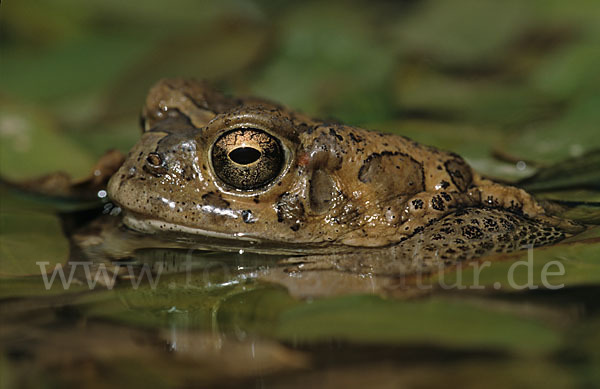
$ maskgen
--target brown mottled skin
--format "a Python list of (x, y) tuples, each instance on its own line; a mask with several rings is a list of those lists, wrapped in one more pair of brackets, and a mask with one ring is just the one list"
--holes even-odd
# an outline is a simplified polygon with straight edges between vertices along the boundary
[[(511, 251), (530, 244), (539, 245), (555, 242), (565, 237), (562, 227), (573, 225), (546, 215), (544, 209), (525, 191), (481, 178), (458, 155), (422, 145), (404, 137), (374, 132), (337, 123), (318, 121), (269, 102), (253, 98), (227, 98), (200, 82), (181, 79), (160, 80), (150, 91), (143, 112), (143, 136), (109, 184), (109, 196), (125, 211), (124, 223), (134, 230), (171, 236), (175, 239), (200, 242), (205, 248), (309, 255), (303, 261), (317, 267), (392, 272), (391, 268), (401, 271), (474, 258), (493, 252)], [(237, 147), (246, 147), (237, 151), (247, 159), (232, 162)]]

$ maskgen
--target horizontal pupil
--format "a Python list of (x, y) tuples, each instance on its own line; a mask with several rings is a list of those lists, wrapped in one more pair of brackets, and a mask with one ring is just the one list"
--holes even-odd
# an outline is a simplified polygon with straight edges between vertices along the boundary
[(261, 152), (255, 148), (249, 147), (240, 147), (231, 151), (228, 155), (230, 159), (234, 162), (238, 164), (245, 165), (250, 164), (258, 160), (261, 156)]

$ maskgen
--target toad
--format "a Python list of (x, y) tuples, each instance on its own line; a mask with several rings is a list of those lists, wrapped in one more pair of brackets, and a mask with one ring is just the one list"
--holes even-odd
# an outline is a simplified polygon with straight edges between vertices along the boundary
[(253, 252), (291, 255), (290, 263), (380, 273), (408, 272), (480, 257), (491, 253), (508, 252), (528, 246), (541, 246), (559, 241), (578, 226), (570, 222), (547, 215), (543, 207), (529, 194), (518, 188), (493, 182), (480, 176), (458, 155), (420, 144), (401, 136), (370, 131), (338, 123), (313, 119), (277, 104), (255, 98), (227, 98), (202, 82), (183, 79), (166, 79), (156, 83), (147, 97), (142, 116), (143, 135), (108, 185), (109, 196), (123, 210), (123, 223), (130, 229), (179, 241), (191, 242), (207, 249), (225, 251), (247, 250)]

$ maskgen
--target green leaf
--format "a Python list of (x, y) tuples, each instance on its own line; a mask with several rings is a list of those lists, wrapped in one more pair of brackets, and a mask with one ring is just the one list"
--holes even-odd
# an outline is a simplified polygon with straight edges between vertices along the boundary
[(280, 316), (277, 336), (288, 341), (322, 341), (332, 338), (355, 342), (386, 343), (437, 344), (452, 347), (467, 347), (506, 348), (517, 351), (546, 352), (555, 348), (559, 344), (560, 336), (552, 329), (540, 322), (493, 311), (461, 301), (436, 298), (412, 302), (388, 301), (372, 296), (353, 296), (333, 299), (319, 300), (296, 307), (286, 311)]
[[(497, 56), (504, 47), (530, 26), (537, 10), (528, 3), (515, 0), (501, 2), (470, 0), (443, 0), (441, 1), (419, 3), (413, 13), (408, 16), (401, 15), (402, 19), (393, 25), (395, 34), (403, 51), (425, 53), (435, 56), (438, 61), (453, 64), (469, 64), (486, 61)], [(496, 18), (499, 22), (491, 22), (490, 18)]]
[[(279, 44), (271, 61), (266, 64), (251, 81), (252, 92), (260, 96), (267, 97), (308, 113), (322, 117), (341, 119), (351, 123), (362, 123), (391, 116), (388, 95), (388, 82), (392, 74), (394, 58), (390, 53), (391, 48), (368, 24), (370, 14), (351, 3), (302, 3), (297, 7), (284, 14), (278, 24), (279, 32)], [(310, 19), (310, 28), (306, 27)]]
[(600, 190), (600, 150), (594, 150), (580, 157), (569, 159), (540, 170), (533, 176), (519, 182), (518, 185), (526, 190), (536, 192), (552, 190), (563, 190), (573, 188), (588, 188)]
[[(45, 298), (51, 296), (61, 298), (68, 295), (89, 291), (87, 285), (77, 283), (77, 282), (72, 283), (66, 288), (64, 288), (58, 275), (52, 283), (50, 287), (46, 287), (43, 279), (40, 274), (39, 266), (35, 275), (27, 276), (23, 276), (12, 274), (8, 276), (4, 275), (0, 275), (0, 299), (18, 298), (22, 299), (31, 298)], [(51, 264), (46, 266), (46, 269), (52, 271), (54, 265)], [(35, 299), (32, 302), (32, 310), (35, 305)], [(48, 280), (53, 276), (50, 273)]]
[(579, 205), (568, 210), (564, 214), (560, 215), (565, 218), (575, 220), (581, 223), (590, 224), (600, 224), (600, 194), (596, 192), (596, 196), (595, 201), (598, 203), (594, 205), (587, 205), (585, 204)]
[[(23, 207), (15, 206), (17, 203), (3, 194), (0, 204), (0, 276), (40, 275), (44, 267), (38, 263), (45, 263), (45, 270), (50, 271), (57, 264), (66, 262), (68, 258), (68, 243), (62, 232), (61, 224), (57, 216), (40, 211), (27, 209)], [(40, 277), (40, 286), (42, 282)]]
[(547, 115), (555, 110), (556, 103), (541, 95), (534, 89), (526, 85), (493, 79), (463, 78), (450, 74), (444, 74), (420, 64), (414, 65), (407, 64), (400, 68), (400, 75), (394, 85), (396, 104), (401, 111), (411, 111), (431, 113), (439, 116), (461, 121), (478, 123), (487, 127), (494, 125), (510, 126), (520, 125), (529, 121), (533, 118)]
[[(38, 101), (53, 105), (65, 100), (80, 98), (93, 91), (100, 91), (107, 83), (115, 78), (150, 48), (157, 38), (149, 39), (155, 36), (137, 34), (133, 35), (121, 34), (111, 36), (90, 33), (81, 35), (78, 39), (71, 40), (50, 50), (24, 52), (16, 50), (7, 50), (3, 59), (3, 71), (13, 76), (0, 78), (0, 87), (11, 96), (26, 98), (30, 101)], [(52, 69), (51, 75), (47, 72)]]
[(595, 91), (593, 93), (581, 96), (572, 102), (564, 113), (553, 120), (532, 125), (524, 129), (517, 135), (508, 139), (500, 149), (525, 160), (533, 160), (548, 163), (554, 163), (569, 158), (582, 156), (589, 151), (600, 148), (600, 138), (598, 134), (598, 124), (600, 120), (600, 111), (597, 107), (600, 103), (600, 94)]
[(5, 179), (17, 181), (36, 177), (56, 171), (63, 171), (69, 173), (75, 178), (81, 178), (88, 175), (94, 162), (94, 158), (72, 141), (64, 137), (57, 131), (56, 124), (50, 117), (35, 109), (19, 106), (5, 102), (0, 108), (0, 176)]

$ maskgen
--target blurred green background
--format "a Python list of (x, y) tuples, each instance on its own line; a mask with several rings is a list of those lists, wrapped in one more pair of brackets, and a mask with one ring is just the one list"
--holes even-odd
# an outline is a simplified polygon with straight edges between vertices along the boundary
[[(138, 118), (147, 89), (162, 76), (205, 78), (227, 93), (262, 96), (315, 116), (402, 135), (461, 154), (482, 174), (512, 182), (540, 171), (544, 173), (539, 196), (573, 202), (600, 202), (598, 154), (586, 154), (600, 148), (600, 1), (504, 0), (307, 1), (289, 2), (269, 0), (231, 1), (4, 0), (0, 6), (0, 177), (17, 182), (62, 169), (77, 179), (86, 177), (96, 159), (111, 147), (127, 152), (140, 136)], [(216, 288), (213, 283), (188, 285), (176, 274), (165, 287), (88, 292), (84, 287), (46, 292), (36, 274), (35, 260), (64, 264), (70, 252), (55, 205), (25, 198), (3, 188), (0, 206), (0, 309), (5, 320), (0, 335), (3, 353), (0, 364), (2, 386), (38, 387), (148, 385), (158, 386), (235, 385), (273, 386), (363, 384), (416, 387), (455, 384), (467, 387), (593, 387), (600, 384), (600, 319), (599, 315), (600, 253), (596, 228), (572, 244), (536, 251), (537, 267), (557, 258), (566, 265), (565, 290), (552, 293), (502, 291), (495, 295), (452, 294), (401, 302), (372, 296), (347, 296), (300, 302), (278, 286), (257, 284)], [(176, 356), (158, 353), (170, 330), (178, 333), (189, 345)], [(569, 216), (598, 224), (598, 210), (580, 205)], [(489, 286), (506, 274), (507, 265), (501, 264), (482, 282)], [(247, 340), (254, 338), (265, 354), (257, 358)], [(217, 344), (204, 342), (204, 333), (218, 334)], [(226, 339), (242, 342), (240, 347), (227, 345)]]
[(507, 160), (549, 164), (599, 147), (600, 97), (600, 30), (598, 2), (581, 0), (568, 3), (556, 0), (509, 1), (449, 0), (380, 2), (176, 1), (168, 4), (161, 1), (130, 2), (90, 0), (8, 1), (1, 4), (2, 75), (0, 79), (2, 155), (0, 173), (6, 177), (18, 178), (63, 168), (78, 176), (86, 174), (95, 158), (110, 147), (127, 151), (138, 137), (138, 115), (147, 89), (161, 77), (177, 76), (207, 79), (228, 93), (260, 95), (319, 117), (331, 118), (384, 131), (395, 131), (462, 154), (478, 169), (495, 177), (518, 178), (533, 172), (491, 160), (493, 152)]

